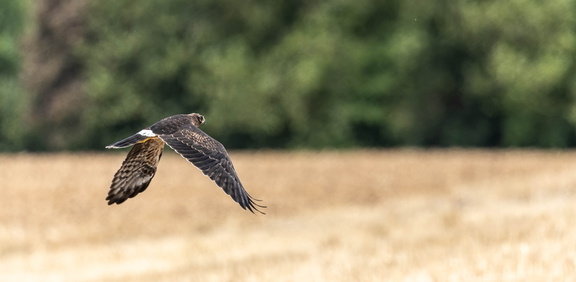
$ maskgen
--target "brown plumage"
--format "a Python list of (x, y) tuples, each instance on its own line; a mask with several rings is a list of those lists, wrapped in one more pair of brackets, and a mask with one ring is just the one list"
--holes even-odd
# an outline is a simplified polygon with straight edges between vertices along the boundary
[(242, 208), (263, 213), (257, 208), (266, 208), (255, 203), (256, 200), (247, 193), (238, 177), (226, 150), (222, 144), (208, 135), (197, 127), (206, 121), (203, 116), (197, 113), (177, 115), (165, 118), (149, 127), (127, 138), (106, 147), (107, 148), (122, 148), (134, 145), (114, 177), (107, 198), (109, 205), (114, 203), (119, 204), (145, 190), (155, 174), (165, 142), (175, 151), (198, 168), (237, 202)]

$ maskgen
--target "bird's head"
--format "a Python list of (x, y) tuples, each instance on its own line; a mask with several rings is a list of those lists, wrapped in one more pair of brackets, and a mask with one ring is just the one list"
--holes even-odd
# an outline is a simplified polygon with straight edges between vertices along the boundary
[(197, 113), (192, 113), (188, 115), (191, 117), (193, 124), (197, 127), (206, 122), (204, 116)]

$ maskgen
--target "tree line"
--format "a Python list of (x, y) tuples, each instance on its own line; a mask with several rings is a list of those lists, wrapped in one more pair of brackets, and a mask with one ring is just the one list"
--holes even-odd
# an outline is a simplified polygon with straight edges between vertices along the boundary
[(334, 148), (403, 146), (568, 147), (576, 145), (576, 23), (572, 13), (576, 7), (576, 0), (540, 1), (535, 0), (435, 1), (366, 0), (350, 1), (281, 1), (178, 0), (30, 1), (8, 0), (0, 3), (0, 127), (0, 151), (95, 150), (171, 114), (197, 112), (206, 115), (204, 130), (231, 148)]

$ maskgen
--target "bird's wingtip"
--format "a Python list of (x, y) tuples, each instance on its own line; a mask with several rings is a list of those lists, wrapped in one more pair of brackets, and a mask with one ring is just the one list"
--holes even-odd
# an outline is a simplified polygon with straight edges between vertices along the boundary
[(248, 210), (254, 214), (259, 213), (263, 215), (267, 214), (266, 213), (259, 209), (263, 209), (267, 208), (267, 206), (258, 204), (251, 200), (260, 201), (260, 200), (251, 197), (249, 203), (244, 207), (243, 205), (243, 208)]

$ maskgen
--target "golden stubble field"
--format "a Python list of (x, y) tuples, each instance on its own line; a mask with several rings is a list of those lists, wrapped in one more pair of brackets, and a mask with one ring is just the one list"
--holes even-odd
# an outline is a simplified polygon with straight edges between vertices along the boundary
[(231, 152), (236, 168), (248, 191), (267, 205), (266, 215), (254, 215), (243, 210), (196, 169), (171, 152), (165, 152), (156, 176), (147, 191), (119, 206), (108, 206), (104, 200), (113, 175), (127, 152), (78, 154), (0, 155), (0, 281), (576, 281), (576, 151), (407, 150), (330, 152)]

